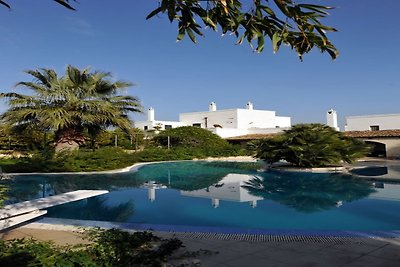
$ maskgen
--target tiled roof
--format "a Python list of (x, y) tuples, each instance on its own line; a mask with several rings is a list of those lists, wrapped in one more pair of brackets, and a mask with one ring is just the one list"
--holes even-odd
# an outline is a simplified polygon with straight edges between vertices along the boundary
[[(368, 138), (389, 137), (400, 137), (400, 129), (396, 129), (398, 130), (390, 130), (368, 131), (347, 131), (343, 133), (347, 136), (348, 136), (356, 138)], [(266, 139), (271, 138), (277, 135), (278, 135), (282, 133), (272, 133), (270, 134), (251, 134), (245, 135), (226, 138), (226, 140), (241, 141), (257, 140), (262, 139)]]
[(389, 130), (369, 131), (348, 131), (344, 132), (346, 136), (348, 136), (358, 138), (368, 138), (387, 137), (400, 137), (400, 129), (395, 129), (397, 130)]

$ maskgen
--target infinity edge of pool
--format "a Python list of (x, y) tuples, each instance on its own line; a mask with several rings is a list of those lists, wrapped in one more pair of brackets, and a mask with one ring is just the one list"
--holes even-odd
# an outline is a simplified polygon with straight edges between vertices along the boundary
[(244, 235), (258, 235), (281, 236), (296, 236), (319, 237), (323, 237), (372, 238), (400, 238), (400, 230), (391, 230), (387, 231), (373, 230), (362, 231), (350, 230), (321, 230), (283, 229), (252, 229), (246, 228), (224, 227), (202, 226), (172, 225), (133, 223), (124, 223), (105, 221), (82, 220), (53, 218), (47, 217), (33, 222), (33, 224), (41, 225), (54, 226), (90, 227), (96, 227), (109, 229), (114, 228), (127, 230), (150, 231), (185, 233), (198, 233), (221, 234)]

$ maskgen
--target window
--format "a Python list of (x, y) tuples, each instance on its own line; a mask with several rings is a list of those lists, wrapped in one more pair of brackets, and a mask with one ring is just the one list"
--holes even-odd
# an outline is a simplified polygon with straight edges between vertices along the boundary
[(148, 126), (144, 126), (144, 130), (148, 130)]
[(165, 125), (165, 130), (170, 129), (172, 129), (172, 125)]
[(201, 128), (201, 123), (193, 123), (192, 125), (193, 127), (197, 127)]
[(380, 129), (379, 130), (379, 125), (372, 125), (374, 126), (370, 126), (370, 130), (373, 131), (379, 131)]

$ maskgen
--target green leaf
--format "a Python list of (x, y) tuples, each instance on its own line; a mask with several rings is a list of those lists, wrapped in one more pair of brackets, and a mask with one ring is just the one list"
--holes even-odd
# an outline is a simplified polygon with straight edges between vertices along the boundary
[(52, 0), (58, 3), (71, 10), (76, 10), (64, 0)]
[(163, 10), (160, 6), (159, 8), (156, 9), (151, 12), (146, 18), (146, 20), (150, 19), (151, 18), (159, 13)]
[(193, 29), (187, 28), (186, 31), (188, 34), (193, 43), (197, 43), (195, 36), (192, 30)]
[(282, 39), (279, 32), (275, 32), (272, 37), (272, 44), (274, 53), (278, 52), (280, 44)]
[(264, 35), (263, 37), (262, 35), (258, 37), (258, 45), (256, 49), (257, 52), (260, 53), (263, 51), (264, 47), (264, 43), (265, 43), (264, 39)]
[(240, 37), (240, 39), (239, 37), (236, 43), (237, 44), (239, 45), (242, 44), (245, 37), (245, 36), (243, 33)]

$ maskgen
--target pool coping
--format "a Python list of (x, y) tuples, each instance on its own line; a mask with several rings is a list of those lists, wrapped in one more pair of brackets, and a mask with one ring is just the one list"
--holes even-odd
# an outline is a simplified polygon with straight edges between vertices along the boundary
[(108, 229), (113, 228), (136, 231), (151, 231), (177, 233), (188, 233), (204, 235), (227, 235), (233, 238), (246, 238), (257, 236), (262, 239), (268, 236), (278, 238), (280, 237), (284, 239), (289, 237), (301, 239), (306, 237), (313, 238), (373, 238), (400, 238), (400, 230), (388, 230), (384, 231), (378, 230), (364, 230), (359, 231), (355, 230), (313, 230), (291, 229), (255, 229), (228, 227), (206, 226), (174, 225), (153, 224), (141, 223), (130, 223), (118, 222), (66, 219), (46, 217), (29, 224), (27, 228), (36, 228), (52, 230), (56, 230), (91, 227), (96, 227)]

